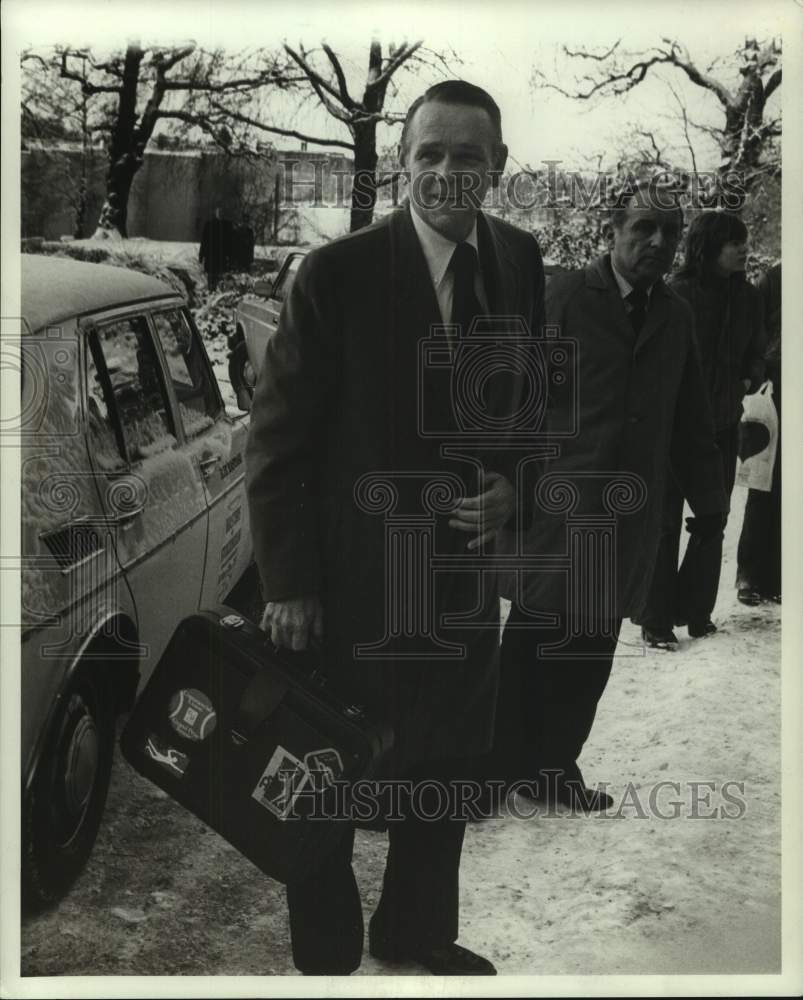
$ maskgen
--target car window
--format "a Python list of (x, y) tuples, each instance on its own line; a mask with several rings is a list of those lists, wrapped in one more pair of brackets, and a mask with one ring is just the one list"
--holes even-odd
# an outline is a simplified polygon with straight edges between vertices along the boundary
[(112, 415), (109, 410), (100, 375), (92, 353), (87, 351), (86, 377), (87, 397), (87, 421), (90, 447), (92, 456), (98, 467), (106, 471), (112, 471), (122, 468), (126, 465), (124, 448)]
[[(90, 434), (94, 420), (105, 420), (109, 425), (109, 414), (113, 411), (119, 423), (125, 449), (130, 460), (136, 461), (176, 444), (158, 357), (144, 316), (132, 316), (99, 326), (90, 339), (94, 355), (95, 373), (87, 379)], [(93, 414), (93, 401), (98, 411)], [(105, 414), (101, 405), (105, 401)]]
[(274, 288), (272, 297), (281, 302), (289, 292), (294, 280), (297, 271), (303, 258), (300, 254), (292, 258), (280, 281), (279, 280)]
[(169, 374), (179, 405), (179, 411), (185, 435), (191, 438), (212, 425), (220, 410), (220, 403), (201, 347), (185, 313), (177, 308), (152, 314), (155, 330), (163, 351)]

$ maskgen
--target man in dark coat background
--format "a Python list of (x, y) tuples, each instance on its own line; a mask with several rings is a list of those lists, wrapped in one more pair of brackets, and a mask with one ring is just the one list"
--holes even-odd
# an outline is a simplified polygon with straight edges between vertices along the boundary
[(217, 207), (213, 218), (208, 220), (204, 225), (199, 250), (199, 260), (203, 265), (207, 275), (208, 288), (211, 293), (216, 288), (221, 275), (231, 266), (231, 260), (234, 228), (231, 220), (223, 216), (221, 209)]
[[(460, 80), (437, 84), (409, 108), (399, 154), (410, 184), (410, 205), (359, 231), (312, 252), (304, 259), (283, 309), (277, 333), (269, 342), (253, 403), (247, 458), (247, 482), (256, 557), (267, 603), (262, 623), (276, 644), (301, 650), (314, 638), (323, 639), (324, 667), (339, 687), (395, 728), (392, 775), (448, 780), (463, 773), (460, 760), (490, 748), (498, 670), (499, 600), (495, 580), (479, 572), (435, 572), (422, 581), (417, 557), (492, 553), (494, 536), (514, 512), (514, 468), (499, 434), (495, 446), (441, 447), (456, 425), (451, 376), (465, 348), (466, 329), (478, 314), (520, 318), (531, 332), (541, 327), (544, 270), (535, 238), (478, 210), (505, 158), (499, 109), (487, 93)], [(425, 822), (410, 811), (401, 822), (389, 822), (389, 849), (382, 896), (369, 928), (370, 950), (378, 958), (416, 960), (435, 974), (494, 974), (492, 963), (457, 945), (458, 871), (465, 823), (456, 818)], [(353, 828), (310, 880), (287, 887), (294, 961), (304, 973), (350, 973), (360, 964), (363, 932), (360, 898), (351, 865)], [(497, 423), (520, 407), (525, 383), (492, 364), (481, 377), (483, 403)], [(404, 550), (399, 561), (385, 541), (397, 526)]]
[(646, 597), (660, 534), (663, 495), (671, 459), (702, 530), (720, 531), (727, 508), (721, 466), (689, 308), (661, 279), (671, 266), (682, 229), (683, 214), (670, 192), (645, 183), (628, 192), (607, 223), (606, 236), (611, 251), (582, 270), (558, 274), (550, 280), (546, 294), (546, 324), (558, 328), (563, 339), (576, 341), (577, 366), (574, 381), (559, 394), (553, 390), (547, 419), (552, 427), (565, 426), (574, 406), (577, 414), (575, 434), (559, 439), (559, 455), (545, 462), (536, 490), (536, 507), (526, 549), (544, 559), (575, 552), (574, 571), (558, 567), (528, 574), (504, 631), (497, 743), (487, 770), (502, 779), (538, 783), (538, 794), (585, 810), (603, 808), (612, 803), (608, 794), (587, 790), (577, 763), (609, 676), (623, 616), (637, 614)]

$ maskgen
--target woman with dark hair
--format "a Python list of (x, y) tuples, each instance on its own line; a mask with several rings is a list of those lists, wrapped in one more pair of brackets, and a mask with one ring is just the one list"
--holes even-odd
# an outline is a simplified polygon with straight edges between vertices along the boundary
[[(727, 492), (732, 490), (735, 477), (739, 425), (744, 394), (757, 391), (764, 377), (764, 324), (760, 294), (745, 278), (747, 230), (740, 218), (722, 212), (708, 211), (700, 213), (693, 221), (688, 232), (684, 266), (670, 282), (671, 288), (688, 302), (694, 314), (696, 336), (714, 418), (717, 443), (721, 453)], [(710, 618), (716, 602), (720, 574), (724, 523), (711, 531), (692, 517), (686, 519), (690, 538), (680, 570), (678, 560), (684, 497), (675, 477), (671, 475), (665, 502), (663, 531), (647, 603), (641, 619), (643, 639), (653, 647), (673, 650), (678, 642), (672, 627), (686, 624), (691, 638), (708, 636), (717, 630)]]

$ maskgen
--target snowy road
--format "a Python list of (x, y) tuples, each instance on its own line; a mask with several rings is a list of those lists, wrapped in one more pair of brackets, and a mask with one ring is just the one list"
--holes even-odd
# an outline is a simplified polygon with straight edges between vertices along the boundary
[[(501, 974), (767, 973), (778, 969), (780, 956), (780, 609), (773, 605), (748, 610), (737, 603), (732, 588), (734, 552), (745, 494), (737, 488), (727, 537), (722, 592), (716, 615), (721, 630), (712, 639), (682, 642), (678, 652), (641, 655), (635, 628), (626, 625), (613, 674), (582, 762), (589, 783), (607, 782), (617, 804), (609, 816), (502, 817), (468, 826), (462, 871), (461, 942), (492, 958)], [(117, 759), (106, 819), (95, 851), (74, 892), (57, 908), (23, 922), (22, 970), (25, 975), (280, 975), (293, 973), (283, 892), (213, 833)], [(359, 832), (354, 863), (368, 914), (379, 895), (386, 840), (382, 833)], [(360, 974), (420, 974), (416, 966), (383, 966), (366, 955)], [(657, 809), (670, 819), (649, 815), (651, 791)], [(704, 818), (718, 809), (732, 817)]]

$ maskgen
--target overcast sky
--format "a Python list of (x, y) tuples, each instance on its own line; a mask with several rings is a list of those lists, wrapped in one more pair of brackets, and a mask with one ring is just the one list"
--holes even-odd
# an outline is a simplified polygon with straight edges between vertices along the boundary
[[(220, 45), (233, 49), (281, 44), (282, 40), (312, 48), (325, 38), (342, 56), (351, 88), (358, 95), (365, 76), (368, 43), (373, 33), (385, 42), (422, 38), (428, 48), (443, 52), (453, 49), (463, 62), (454, 64), (455, 74), (487, 87), (501, 106), (505, 137), (515, 162), (536, 165), (551, 159), (579, 168), (601, 153), (610, 158), (627, 145), (630, 126), (640, 124), (667, 142), (671, 158), (681, 163), (688, 154), (675, 117), (676, 103), (665, 81), (673, 81), (693, 120), (710, 124), (721, 124), (720, 108), (714, 96), (689, 83), (680, 72), (665, 68), (649, 77), (626, 98), (577, 103), (545, 90), (534, 91), (530, 80), (536, 67), (568, 88), (567, 62), (560, 54), (561, 46), (608, 48), (621, 37), (623, 49), (640, 52), (667, 37), (679, 39), (703, 69), (715, 59), (727, 59), (748, 35), (763, 41), (781, 33), (782, 20), (795, 0), (677, 2), (621, 0), (602, 4), (587, 0), (495, 2), (472, 0), (408, 3), (290, 3), (273, 0), (231, 0), (227, 3), (185, 0), (154, 4), (147, 0), (76, 3), (65, 0), (31, 0), (14, 12), (19, 40), (36, 44), (58, 41), (106, 48), (119, 46), (136, 35), (145, 43), (193, 39), (206, 46)], [(306, 110), (297, 115), (282, 98), (270, 111), (274, 119), (320, 136), (348, 139), (344, 129), (323, 113)], [(400, 110), (439, 76), (436, 71), (398, 74), (399, 92), (391, 103)], [(716, 166), (716, 148), (698, 132), (694, 138), (700, 168)], [(736, 82), (733, 70), (722, 63), (711, 71), (728, 85)], [(395, 145), (399, 128), (382, 131), (381, 146)]]

